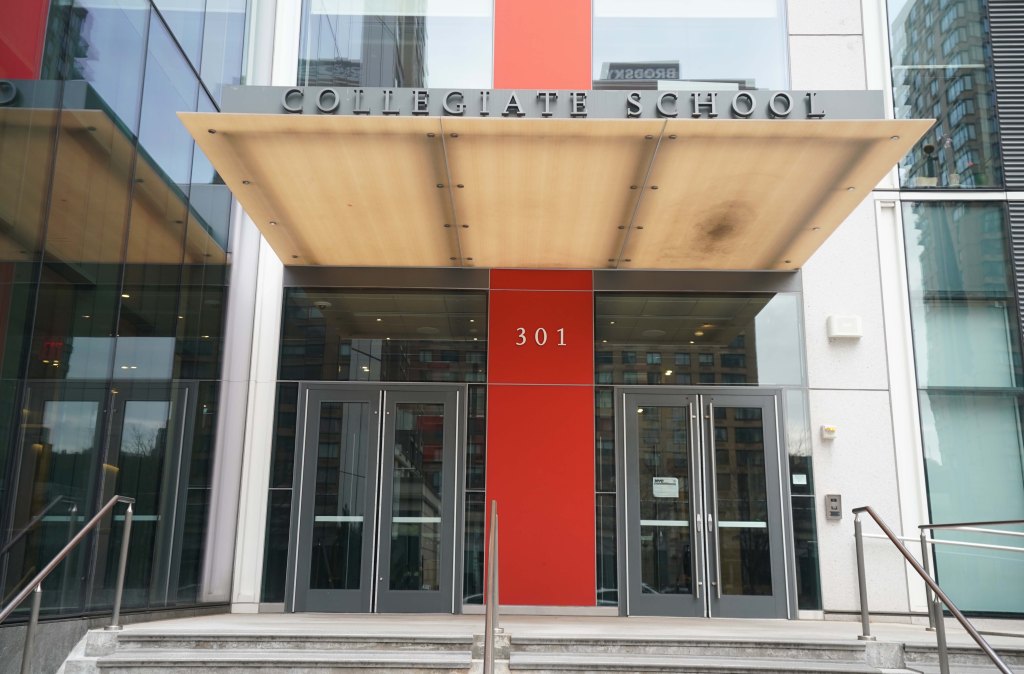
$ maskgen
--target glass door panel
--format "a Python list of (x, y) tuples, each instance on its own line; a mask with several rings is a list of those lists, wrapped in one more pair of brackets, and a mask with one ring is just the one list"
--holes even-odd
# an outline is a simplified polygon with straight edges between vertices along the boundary
[(367, 471), (368, 457), (366, 452), (370, 403), (366, 402), (323, 401), (320, 405), (316, 468), (310, 563), (310, 588), (329, 590), (359, 590), (362, 571), (362, 552), (366, 514), (365, 504), (369, 482), (373, 480)]
[(707, 464), (709, 506), (712, 517), (709, 521), (709, 568), (715, 573), (710, 598), (710, 614), (743, 617), (774, 617), (786, 614), (784, 556), (780, 532), (782, 520), (774, 397), (765, 395), (702, 395), (707, 427), (705, 435), (708, 439)]
[(699, 508), (694, 508), (695, 488), (700, 479), (700, 462), (696, 462), (693, 419), (695, 399), (691, 396), (654, 397), (626, 395), (627, 474), (635, 475), (635, 489), (629, 489), (627, 510), (633, 531), (638, 532), (637, 543), (630, 549), (629, 567), (638, 571), (630, 575), (630, 612), (660, 615), (703, 615), (703, 609), (697, 567), (702, 551), (703, 539), (697, 526)]
[(455, 412), (458, 395), (454, 392), (398, 390), (385, 392), (384, 448), (385, 452), (381, 516), (380, 567), (378, 594), (378, 611), (452, 612), (455, 515)]
[(375, 524), (380, 393), (378, 389), (350, 390), (311, 389), (301, 389), (300, 402), (305, 409), (304, 450), (297, 452), (298, 469), (294, 476), (298, 507), (293, 507), (293, 531), (297, 531), (297, 554), (290, 555), (286, 596), (291, 595), (293, 609), (299, 611), (367, 612), (371, 610), (373, 582), (373, 534)]

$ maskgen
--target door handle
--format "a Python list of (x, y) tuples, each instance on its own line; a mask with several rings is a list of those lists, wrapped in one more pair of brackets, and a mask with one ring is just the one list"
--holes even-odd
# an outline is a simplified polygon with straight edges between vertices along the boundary
[(709, 422), (708, 426), (710, 469), (709, 481), (711, 489), (712, 511), (713, 515), (709, 513), (709, 533), (713, 522), (716, 549), (715, 560), (715, 567), (716, 581), (711, 583), (715, 588), (717, 599), (721, 599), (721, 548), (719, 535), (716, 456), (715, 437), (715, 421), (713, 404), (708, 402), (708, 414)]

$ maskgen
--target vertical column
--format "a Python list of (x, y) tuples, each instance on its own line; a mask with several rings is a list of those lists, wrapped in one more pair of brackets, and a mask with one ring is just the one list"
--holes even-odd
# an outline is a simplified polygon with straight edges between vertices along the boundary
[(5, 3), (3, 20), (0, 24), (0, 78), (9, 79), (38, 79), (44, 43), (46, 22), (49, 6), (49, 0), (20, 0), (17, 2)]
[(490, 280), (487, 437), (487, 502), (498, 500), (500, 522), (500, 601), (504, 604), (562, 606), (595, 606), (594, 396), (593, 379), (593, 284), (591, 271), (533, 271), (493, 270)]
[(592, 85), (591, 68), (591, 41), (592, 25), (591, 0), (495, 0), (494, 71), (494, 88), (511, 88), (590, 89)]

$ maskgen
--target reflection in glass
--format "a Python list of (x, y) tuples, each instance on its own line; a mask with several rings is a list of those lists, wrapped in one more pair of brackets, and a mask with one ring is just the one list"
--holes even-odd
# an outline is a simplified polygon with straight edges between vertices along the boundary
[(356, 291), (310, 288), (286, 288), (280, 364), (280, 379), (310, 380), (459, 382), (486, 383), (487, 323), (487, 299), (485, 291)]
[(467, 493), (465, 500), (465, 535), (464, 558), (463, 603), (468, 604), (483, 604), (484, 583), (485, 493), (477, 491)]
[[(128, 400), (115, 403), (122, 406), (121, 430), (117, 444), (109, 449), (103, 469), (102, 498), (103, 503), (115, 494), (129, 494), (136, 499), (124, 590), (123, 603), (124, 607), (140, 607), (150, 604), (150, 584), (169, 556), (168, 542), (173, 533), (168, 528), (174, 521), (176, 494), (173, 490), (179, 458), (176, 443), (168, 436), (172, 406), (170, 400)], [(99, 607), (113, 600), (124, 514), (115, 514), (109, 531), (101, 529), (100, 568), (106, 568), (100, 590), (92, 599)], [(163, 599), (161, 588), (156, 593), (158, 602)]]
[(374, 448), (367, 446), (370, 418), (369, 404), (361, 402), (322, 402), (319, 415), (314, 513), (310, 562), (310, 589), (359, 589), (361, 582), (363, 537), (368, 524), (364, 510), (367, 489), (372, 487), (368, 482), (368, 455)]
[(1014, 299), (1008, 251), (1009, 246), (1005, 205), (997, 203), (908, 202), (903, 205), (904, 224), (917, 373), (920, 387), (951, 386), (1008, 388), (1021, 381), (1019, 343), (1013, 311)]
[[(1022, 441), (1020, 340), (1012, 306), (1015, 302), (1009, 257), (1008, 225), (1004, 203), (904, 203), (903, 208), (909, 289), (930, 515), (933, 522), (979, 521), (1024, 518), (1024, 445)], [(963, 610), (1024, 612), (1024, 562), (1020, 555), (1010, 556), (991, 550), (936, 546), (936, 569), (945, 590)], [(988, 544), (1006, 544), (1004, 537), (944, 532), (935, 535)]]
[(617, 560), (616, 514), (614, 494), (600, 493), (596, 495), (597, 553), (597, 605), (618, 605)]
[(395, 434), (393, 450), (392, 509), (391, 515), (390, 590), (438, 590), (440, 586), (440, 565), (442, 518), (444, 507), (442, 487), (443, 477), (444, 404), (396, 403), (395, 408)]
[[(931, 518), (933, 522), (982, 521), (1024, 519), (1024, 448), (1021, 419), (1024, 396), (970, 391), (925, 391), (919, 395)], [(937, 573), (943, 588), (962, 610), (972, 611), (1024, 613), (1024, 555), (1012, 552), (936, 545), (935, 550)], [(994, 545), (1017, 545), (1009, 537), (965, 532), (935, 531), (936, 538)], [(999, 529), (1021, 532), (1024, 527), (1014, 526)]]
[(602, 383), (668, 385), (709, 384), (737, 385), (750, 384), (800, 386), (803, 381), (802, 331), (800, 326), (798, 297), (792, 293), (717, 296), (697, 294), (649, 294), (608, 292), (595, 294), (595, 356), (597, 381)]
[(714, 408), (716, 485), (713, 494), (717, 497), (719, 566), (721, 571), (722, 593), (736, 595), (772, 595), (770, 542), (768, 522), (767, 481), (765, 463), (762, 412), (760, 407), (716, 407)]
[(714, 2), (665, 2), (657, 0), (595, 0), (593, 8), (593, 84), (595, 89), (693, 89), (716, 90), (754, 89), (787, 89), (788, 81), (784, 4), (779, 0), (718, 0)]
[(492, 2), (488, 0), (433, 0), (429, 3), (411, 3), (398, 0), (304, 0), (298, 83), (304, 86), (375, 86), (455, 88), (466, 87), (490, 88), (492, 79)]
[(638, 434), (641, 579), (643, 593), (674, 594), (691, 594), (693, 550), (690, 529), (690, 494), (689, 435), (691, 431), (688, 407), (652, 407), (636, 409)]
[(990, 39), (988, 35), (988, 0), (934, 3), (930, 0), (888, 0), (894, 98), (897, 118), (936, 118), (937, 123), (902, 161), (900, 167), (901, 186), (911, 188), (997, 188), (1003, 184)]

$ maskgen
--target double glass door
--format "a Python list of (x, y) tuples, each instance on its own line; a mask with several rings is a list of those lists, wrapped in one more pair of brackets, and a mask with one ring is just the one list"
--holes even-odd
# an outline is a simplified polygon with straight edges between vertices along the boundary
[(633, 615), (756, 617), (787, 617), (788, 609), (776, 396), (763, 392), (715, 393), (658, 391), (619, 391), (624, 433), (623, 469), (624, 519), (626, 612)]
[(453, 612), (456, 586), (456, 526), (460, 420), (465, 397), (460, 387), (353, 385), (310, 385), (300, 387), (299, 437), (293, 495), (293, 539), (290, 546), (287, 602), (293, 611), (378, 612)]

